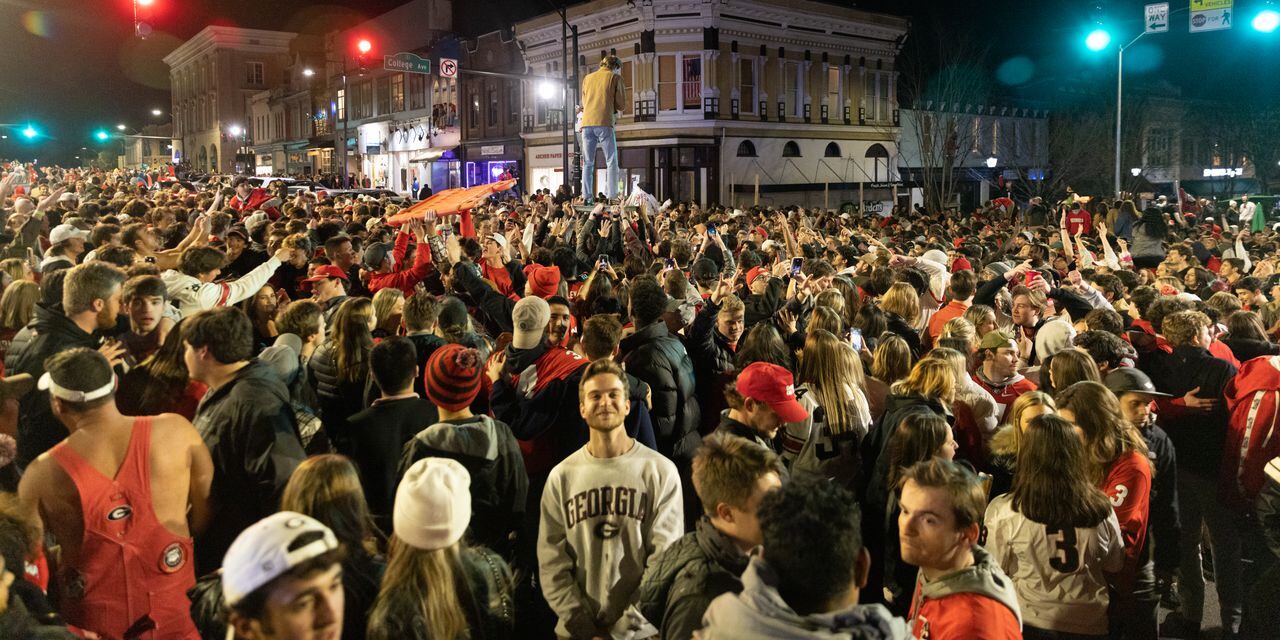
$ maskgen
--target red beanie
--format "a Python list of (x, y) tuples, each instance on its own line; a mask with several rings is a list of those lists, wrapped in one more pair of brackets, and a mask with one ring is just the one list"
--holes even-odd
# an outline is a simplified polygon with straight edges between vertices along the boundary
[(525, 268), (525, 274), (528, 281), (528, 289), (531, 295), (545, 299), (556, 295), (560, 280), (560, 269), (556, 266), (547, 267), (533, 264)]
[(448, 344), (439, 348), (429, 357), (424, 374), (424, 385), (427, 398), (438, 407), (452, 411), (456, 411), (470, 405), (477, 395), (481, 387), (481, 364), (478, 351), (455, 344)]
[(953, 272), (965, 270), (972, 270), (971, 263), (964, 257), (957, 257), (952, 264), (952, 270)]

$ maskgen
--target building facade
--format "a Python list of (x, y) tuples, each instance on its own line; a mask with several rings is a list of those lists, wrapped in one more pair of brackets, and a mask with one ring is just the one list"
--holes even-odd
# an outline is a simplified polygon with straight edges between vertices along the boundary
[(293, 41), (291, 63), (282, 70), (283, 81), (269, 89), (255, 93), (249, 99), (249, 116), (246, 124), (252, 141), (253, 171), (256, 175), (297, 176), (314, 175), (328, 168), (318, 149), (314, 147), (316, 138), (326, 132), (323, 128), (326, 109), (322, 102), (323, 92), (315, 70), (323, 68), (323, 52), (320, 38), (301, 35)]
[(290, 44), (298, 35), (294, 33), (210, 25), (163, 58), (170, 71), (174, 158), (195, 170), (225, 173), (250, 169), (254, 163), (252, 152), (253, 132), (249, 120), (249, 99), (253, 95), (288, 80), (283, 76), (290, 64)]
[(1037, 107), (1005, 104), (929, 103), (902, 110), (898, 155), (890, 159), (902, 179), (899, 194), (909, 194), (910, 205), (925, 203), (924, 193), (932, 182), (940, 182), (939, 173), (948, 171), (953, 188), (947, 189), (953, 200), (942, 204), (968, 211), (993, 198), (1011, 194), (1016, 184), (1023, 184), (1014, 195), (1021, 199), (1038, 194), (1034, 184), (1042, 183), (1049, 174), (1049, 110)]
[[(452, 0), (414, 0), (387, 13), (326, 37), (330, 112), (339, 164), (360, 183), (407, 193), (425, 182), (437, 190), (461, 185), (461, 167), (456, 154), (460, 143), (457, 78), (440, 77), (439, 64), (440, 58), (458, 59), (458, 43), (449, 33), (452, 27)], [(384, 56), (408, 52), (432, 61), (429, 74), (384, 69)], [(368, 52), (358, 51), (361, 40), (371, 44)]]
[(120, 137), (124, 153), (120, 158), (119, 167), (132, 170), (157, 168), (171, 162), (173, 158), (172, 133), (172, 123), (146, 125), (135, 134)]
[[(897, 178), (888, 158), (896, 156), (898, 124), (894, 62), (909, 25), (904, 18), (801, 0), (748, 0), (733, 3), (698, 0), (598, 0), (569, 8), (567, 20), (578, 28), (579, 47), (576, 74), (593, 72), (604, 53), (622, 58), (622, 76), (628, 98), (617, 124), (621, 191), (643, 182), (662, 198), (710, 203), (793, 202), (834, 205), (857, 194), (859, 187), (883, 190)], [(555, 188), (564, 182), (561, 122), (571, 105), (560, 105), (560, 90), (525, 87), (523, 117), (528, 188)], [(553, 12), (515, 25), (532, 76), (563, 78), (562, 57), (561, 17)], [(603, 156), (597, 158), (597, 185), (604, 184)]]
[(514, 38), (507, 32), (492, 32), (463, 43), (459, 80), (462, 107), (460, 127), (461, 141), (457, 157), (462, 164), (463, 187), (492, 182), (507, 176), (522, 178), (524, 149), (521, 120), (523, 81), (518, 78), (526, 72), (524, 58)]

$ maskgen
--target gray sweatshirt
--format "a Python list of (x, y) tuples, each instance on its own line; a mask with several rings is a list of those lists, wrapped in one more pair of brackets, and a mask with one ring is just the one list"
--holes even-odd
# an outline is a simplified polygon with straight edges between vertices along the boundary
[(542, 498), (537, 550), (543, 595), (559, 619), (556, 631), (560, 637), (580, 638), (608, 634), (619, 640), (647, 637), (642, 628), (652, 629), (635, 610), (639, 585), (649, 561), (684, 533), (681, 482), (675, 465), (667, 458), (637, 442), (622, 456), (604, 459), (591, 457), (585, 446), (567, 457), (550, 472)]

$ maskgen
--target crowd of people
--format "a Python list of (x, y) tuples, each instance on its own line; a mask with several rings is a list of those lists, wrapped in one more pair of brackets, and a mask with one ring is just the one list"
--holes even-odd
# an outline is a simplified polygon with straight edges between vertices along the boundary
[(1280, 234), (1255, 220), (1132, 200), (994, 203), (964, 216), (916, 209), (886, 216), (795, 207), (661, 204), (643, 191), (589, 205), (544, 193), (502, 195), (459, 215), (416, 209), (412, 221), (391, 225), (401, 207), (369, 196), (268, 193), (235, 176), (141, 182), (119, 172), (10, 164), (4, 172), (0, 313), (0, 638), (347, 638), (1114, 638), (1199, 637), (1208, 580), (1217, 592), (1224, 637), (1277, 638), (1280, 595)]

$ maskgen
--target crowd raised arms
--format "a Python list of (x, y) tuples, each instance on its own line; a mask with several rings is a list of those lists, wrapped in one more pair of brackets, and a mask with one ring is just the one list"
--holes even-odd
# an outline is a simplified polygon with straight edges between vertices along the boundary
[[(901, 205), (884, 214), (777, 203), (747, 207), (657, 201), (643, 185), (583, 199), (519, 184), (458, 212), (399, 197), (187, 173), (182, 166), (142, 173), (10, 164), (0, 179), (0, 401), (0, 628), (5, 638), (375, 638), (1193, 638), (1220, 619), (1224, 637), (1278, 638), (1280, 590), (1280, 236), (1258, 204), (1201, 202), (1194, 212), (1162, 200), (1004, 197), (967, 211)], [(607, 57), (587, 83), (601, 91), (582, 127), (614, 169), (614, 68)]]

